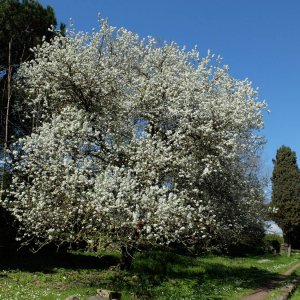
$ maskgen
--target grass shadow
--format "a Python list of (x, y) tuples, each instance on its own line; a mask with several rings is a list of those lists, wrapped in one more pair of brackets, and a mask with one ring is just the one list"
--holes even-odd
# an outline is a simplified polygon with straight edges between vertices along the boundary
[(43, 252), (34, 254), (26, 251), (19, 251), (21, 252), (3, 253), (1, 254), (0, 265), (0, 270), (18, 270), (31, 272), (54, 273), (56, 268), (61, 268), (73, 270), (88, 269), (104, 270), (116, 265), (119, 263), (119, 258), (116, 254), (95, 256), (96, 255), (88, 255), (84, 253), (76, 252), (60, 252), (43, 253)]

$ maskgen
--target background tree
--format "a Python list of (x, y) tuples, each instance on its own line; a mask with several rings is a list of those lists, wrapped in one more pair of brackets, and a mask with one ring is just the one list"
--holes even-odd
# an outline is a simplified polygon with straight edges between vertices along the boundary
[(275, 160), (273, 160), (274, 168), (272, 178), (272, 200), (271, 205), (273, 212), (273, 220), (282, 228), (284, 235), (284, 239), (289, 247), (288, 255), (290, 255), (292, 243), (299, 231), (300, 225), (300, 184), (299, 171), (297, 163), (296, 153), (286, 146), (282, 146), (277, 151)]
[[(12, 135), (20, 136), (24, 134), (28, 134), (31, 130), (31, 124), (27, 123), (21, 111), (16, 109), (15, 104), (15, 100), (17, 96), (22, 97), (13, 93), (9, 93), (9, 80), (13, 79), (17, 69), (22, 62), (33, 58), (33, 53), (30, 49), (42, 43), (43, 40), (49, 41), (54, 35), (54, 31), (48, 30), (52, 25), (56, 27), (57, 23), (53, 9), (49, 6), (45, 8), (35, 0), (0, 0), (0, 92), (0, 146), (2, 150), (5, 142), (9, 144), (13, 141)], [(61, 25), (61, 29), (64, 30), (64, 25)], [(4, 141), (7, 134), (8, 140)], [(8, 113), (8, 121), (7, 118), (7, 111)], [(6, 135), (6, 129), (8, 132)]]
[(20, 222), (20, 237), (25, 241), (31, 238), (41, 245), (54, 241), (58, 243), (84, 240), (92, 243), (100, 235), (108, 237), (122, 249), (123, 257), (128, 259), (123, 267), (129, 267), (133, 249), (142, 243), (166, 244), (179, 242), (188, 245), (198, 243), (212, 237), (225, 236), (236, 240), (247, 225), (260, 222), (260, 192), (253, 184), (245, 167), (245, 157), (257, 149), (263, 140), (255, 133), (263, 126), (262, 111), (267, 104), (257, 101), (257, 93), (247, 80), (241, 81), (230, 76), (227, 66), (220, 65), (218, 60), (211, 63), (212, 55), (201, 58), (196, 50), (186, 51), (173, 42), (159, 47), (154, 38), (142, 40), (135, 34), (123, 28), (117, 30), (106, 22), (102, 22), (99, 33), (87, 34), (71, 32), (67, 37), (59, 36), (35, 49), (35, 60), (22, 64), (17, 76), (19, 89), (24, 92), (26, 99), (22, 106), (35, 125), (35, 131), (30, 135), (17, 141), (14, 152), (14, 174), (8, 197), (4, 204)]
[[(13, 89), (13, 85), (16, 72), (22, 62), (33, 59), (33, 53), (30, 49), (42, 43), (43, 40), (49, 41), (54, 36), (55, 32), (50, 32), (48, 28), (57, 24), (53, 9), (50, 7), (45, 8), (36, 1), (30, 0), (25, 0), (21, 1), (15, 0), (0, 0), (0, 100), (0, 168), (1, 166), (0, 178), (1, 182), (0, 187), (1, 190), (6, 188), (10, 181), (11, 175), (9, 162), (11, 158), (6, 151), (17, 138), (31, 132), (32, 126), (31, 122), (26, 119), (23, 111), (17, 108), (16, 102), (22, 103), (24, 96)], [(5, 211), (1, 210), (0, 214), (1, 242), (8, 241), (12, 236), (8, 223), (12, 222), (11, 218)], [(61, 25), (61, 30), (64, 31), (64, 25)], [(3, 195), (1, 191), (0, 197)]]

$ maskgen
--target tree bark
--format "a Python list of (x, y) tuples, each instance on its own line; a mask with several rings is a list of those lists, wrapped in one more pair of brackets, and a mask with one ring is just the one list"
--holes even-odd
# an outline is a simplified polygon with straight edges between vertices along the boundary
[(123, 270), (128, 271), (130, 268), (132, 264), (133, 258), (133, 256), (135, 252), (135, 247), (131, 245), (129, 246), (121, 246), (121, 252), (120, 269)]
[(3, 153), (2, 174), (1, 186), (0, 191), (1, 189), (0, 196), (1, 200), (2, 196), (4, 185), (6, 167), (7, 157), (8, 142), (9, 124), (10, 101), (11, 99), (11, 80), (12, 76), (11, 55), (11, 47), (12, 41), (9, 42), (8, 64), (8, 68), (7, 73), (8, 73), (7, 78), (7, 103), (5, 119), (5, 132), (3, 149)]
[(290, 257), (291, 255), (291, 238), (289, 233), (288, 238), (288, 246), (287, 253), (287, 257)]

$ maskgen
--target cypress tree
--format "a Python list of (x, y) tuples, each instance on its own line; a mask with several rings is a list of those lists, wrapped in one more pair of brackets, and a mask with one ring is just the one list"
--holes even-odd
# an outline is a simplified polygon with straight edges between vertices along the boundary
[(272, 177), (272, 198), (271, 207), (273, 207), (273, 220), (280, 226), (283, 231), (285, 243), (288, 243), (288, 256), (290, 253), (292, 242), (296, 237), (300, 227), (300, 186), (299, 169), (297, 163), (296, 153), (286, 146), (282, 146), (277, 150), (276, 159), (273, 160), (274, 166)]

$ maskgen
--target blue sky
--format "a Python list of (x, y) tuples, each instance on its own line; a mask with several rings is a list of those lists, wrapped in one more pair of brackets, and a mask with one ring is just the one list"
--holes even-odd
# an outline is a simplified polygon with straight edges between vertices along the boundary
[(264, 134), (267, 140), (263, 157), (265, 168), (271, 176), (272, 168), (271, 160), (275, 157), (277, 148), (284, 144), (291, 147), (298, 154), (300, 163), (300, 141), (298, 133), (300, 129), (300, 1), (296, 0), (283, 1), (275, 0), (213, 0), (209, 1), (197, 0), (153, 0), (149, 1), (129, 0), (41, 0), (42, 5), (50, 5), (54, 8), (58, 20), (69, 25), (69, 18), (74, 19), (76, 30), (90, 31), (93, 27), (97, 28), (97, 19), (98, 11), (104, 17), (108, 17), (111, 24), (118, 27), (122, 26), (143, 36), (151, 35), (160, 40), (175, 41), (179, 44), (191, 47), (196, 44), (200, 52), (204, 56), (209, 48), (213, 53), (222, 55), (225, 64), (230, 66), (232, 75), (241, 79), (248, 78), (252, 81), (254, 86), (260, 88), (260, 98), (267, 100), (271, 113), (266, 115)]

